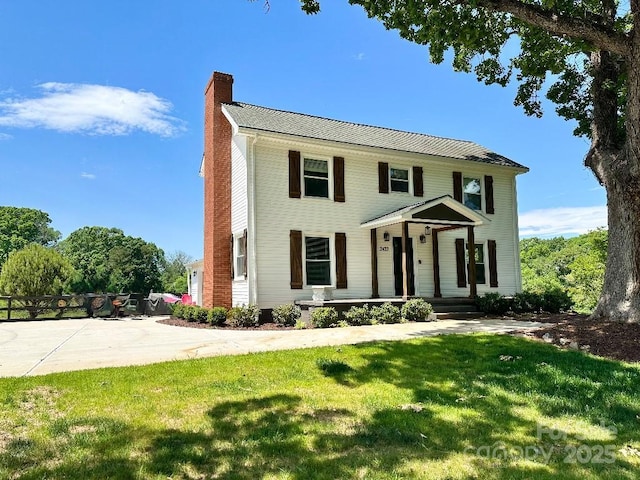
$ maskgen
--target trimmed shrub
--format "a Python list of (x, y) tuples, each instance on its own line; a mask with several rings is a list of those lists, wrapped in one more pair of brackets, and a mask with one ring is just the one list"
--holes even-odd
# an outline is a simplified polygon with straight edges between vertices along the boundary
[(407, 321), (419, 322), (428, 321), (429, 314), (433, 313), (433, 308), (431, 304), (420, 298), (408, 300), (403, 306), (401, 310), (402, 317)]
[(483, 312), (488, 314), (503, 315), (507, 313), (513, 306), (514, 302), (498, 293), (486, 293), (476, 299), (477, 307)]
[(310, 320), (312, 325), (316, 328), (328, 328), (337, 326), (338, 315), (336, 310), (332, 307), (319, 307), (312, 310), (310, 314)]
[(365, 304), (360, 307), (356, 306), (352, 306), (348, 311), (344, 313), (344, 317), (347, 323), (352, 326), (371, 325), (371, 314), (368, 306), (369, 305)]
[(258, 326), (259, 322), (260, 309), (255, 305), (249, 304), (251, 305), (245, 305), (234, 307), (227, 312), (227, 322), (234, 327), (254, 327)]
[(196, 321), (197, 321), (201, 323), (206, 323), (208, 319), (208, 315), (209, 309), (197, 306), (196, 305), (195, 313)]
[(207, 315), (207, 322), (211, 325), (216, 326), (220, 326), (224, 324), (226, 320), (227, 316), (227, 309), (223, 307), (214, 307), (208, 310)]
[(294, 328), (297, 329), (305, 329), (307, 328), (307, 324), (301, 319), (298, 319), (295, 324)]
[(272, 316), (274, 323), (284, 326), (293, 326), (296, 324), (297, 320), (301, 318), (301, 311), (299, 306), (292, 304), (285, 304), (274, 307), (272, 311)]
[(557, 313), (572, 310), (573, 302), (567, 292), (560, 288), (553, 288), (545, 291), (542, 295), (542, 310), (551, 313)]
[(196, 305), (185, 305), (184, 308), (184, 316), (183, 318), (189, 322), (194, 322), (198, 321), (198, 308), (201, 308)]
[(183, 318), (184, 312), (184, 305), (180, 302), (175, 302), (171, 308), (172, 314), (173, 317), (178, 318)]
[(523, 291), (525, 292), (516, 293), (513, 298), (512, 305), (512, 309), (514, 313), (528, 313), (532, 312), (536, 313), (541, 310), (542, 302), (541, 295), (528, 291)]
[(401, 323), (401, 314), (400, 309), (389, 302), (386, 302), (381, 305), (372, 307), (370, 311), (371, 316), (377, 323), (386, 324)]

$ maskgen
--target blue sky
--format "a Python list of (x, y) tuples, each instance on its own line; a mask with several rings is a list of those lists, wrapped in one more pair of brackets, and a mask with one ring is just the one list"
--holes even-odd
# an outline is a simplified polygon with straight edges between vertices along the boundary
[(471, 75), (454, 72), (449, 64), (430, 65), (426, 48), (406, 42), (345, 0), (324, 0), (321, 15), (305, 16), (296, 0), (273, 0), (267, 14), (260, 0), (131, 0), (0, 1), (0, 204), (41, 209), (49, 213), (53, 226), (65, 236), (81, 226), (95, 225), (121, 228), (125, 233), (152, 241), (167, 252), (181, 250), (198, 259), (202, 254), (203, 182), (197, 174), (203, 150), (203, 90), (213, 70), (234, 74), (234, 98), (239, 101), (344, 120), (474, 141), (529, 167), (532, 171), (519, 177), (518, 187), (521, 235), (572, 235), (606, 224), (606, 194), (582, 164), (589, 142), (572, 136), (573, 125), (557, 117), (549, 104), (542, 119), (529, 118), (513, 105), (515, 87), (484, 86)]

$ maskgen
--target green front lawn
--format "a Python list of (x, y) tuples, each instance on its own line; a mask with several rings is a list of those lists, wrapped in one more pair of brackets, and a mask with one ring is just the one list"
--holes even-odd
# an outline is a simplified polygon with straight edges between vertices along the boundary
[(490, 479), (635, 479), (640, 465), (640, 366), (608, 361), (509, 336), (467, 335), (269, 353), (165, 363), (142, 367), (104, 369), (17, 379), (0, 379), (0, 478), (49, 479), (206, 479), (401, 479), (405, 478)]

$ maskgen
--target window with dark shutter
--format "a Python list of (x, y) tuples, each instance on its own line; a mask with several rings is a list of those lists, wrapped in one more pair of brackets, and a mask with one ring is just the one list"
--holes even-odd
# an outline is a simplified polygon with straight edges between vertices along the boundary
[(336, 233), (335, 236), (336, 262), (336, 289), (347, 289), (347, 265), (346, 242), (346, 237), (345, 233)]
[(462, 203), (463, 199), (462, 190), (462, 172), (453, 172), (453, 191), (455, 200)]
[(302, 289), (303, 283), (302, 249), (302, 232), (300, 231), (290, 230), (290, 285), (291, 289)]
[(242, 270), (245, 280), (247, 277), (247, 272), (248, 274), (247, 265), (248, 252), (247, 249), (247, 229), (244, 229), (242, 239), (242, 249), (243, 253), (242, 262)]
[(497, 261), (496, 240), (487, 240), (488, 249), (489, 263), (490, 283), (490, 287), (498, 288), (498, 282)]
[(301, 180), (300, 173), (301, 164), (300, 160), (301, 156), (299, 151), (289, 151), (289, 198), (301, 198)]
[(486, 211), (487, 214), (495, 214), (494, 204), (493, 183), (493, 177), (488, 175), (484, 176), (485, 189)]
[(230, 239), (230, 268), (231, 272), (230, 270), (231, 279), (234, 279), (235, 275), (234, 268), (234, 261), (235, 263), (234, 254), (234, 236), (235, 235), (231, 234)]
[(422, 197), (424, 195), (423, 180), (423, 171), (422, 167), (418, 166), (413, 166), (413, 188), (414, 196), (418, 197)]
[(334, 157), (333, 160), (334, 192), (334, 202), (345, 202), (344, 174), (344, 157)]
[(384, 162), (378, 162), (379, 188), (379, 193), (389, 194), (389, 167), (388, 163)]
[(457, 286), (463, 288), (467, 286), (466, 275), (466, 268), (465, 245), (465, 240), (461, 238), (455, 240), (456, 259), (457, 275)]

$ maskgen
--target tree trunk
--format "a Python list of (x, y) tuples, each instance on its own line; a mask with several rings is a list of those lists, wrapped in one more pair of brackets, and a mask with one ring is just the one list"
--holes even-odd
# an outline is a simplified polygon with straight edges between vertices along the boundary
[(603, 290), (597, 306), (592, 315), (593, 319), (640, 323), (640, 193), (639, 189), (640, 179), (637, 175), (628, 175), (616, 181), (607, 181), (608, 221), (609, 225), (608, 244), (608, 255)]
[(609, 236), (608, 243), (608, 253), (603, 290), (597, 306), (592, 315), (596, 319), (640, 323), (640, 40), (640, 35), (633, 35), (631, 55), (625, 59), (627, 92), (625, 119), (625, 129), (614, 136), (612, 132), (617, 122), (617, 115), (613, 118), (613, 98), (609, 92), (616, 89), (607, 88), (607, 81), (617, 82), (620, 71), (613, 75), (612, 58), (595, 65), (593, 87), (594, 110), (592, 148), (585, 162), (592, 169), (607, 191)]

